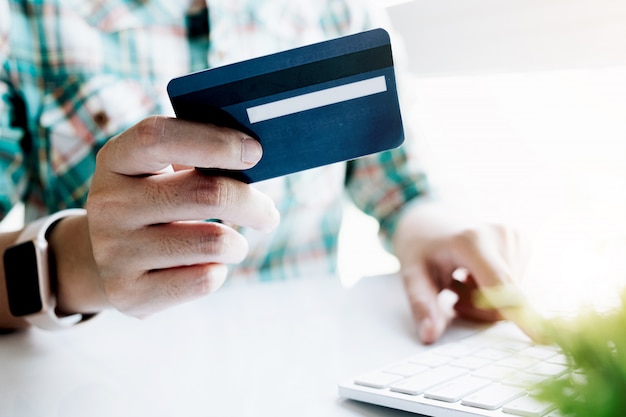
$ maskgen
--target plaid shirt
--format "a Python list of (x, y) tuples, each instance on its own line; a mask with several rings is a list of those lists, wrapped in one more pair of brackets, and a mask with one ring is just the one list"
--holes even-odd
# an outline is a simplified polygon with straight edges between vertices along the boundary
[[(356, 0), (150, 0), (0, 0), (0, 216), (4, 216), (17, 201), (24, 201), (28, 220), (63, 208), (84, 206), (98, 150), (110, 138), (151, 114), (173, 115), (166, 92), (166, 85), (171, 78), (194, 71), (362, 30), (370, 25), (367, 16)], [(407, 154), (408, 145), (400, 149), (263, 182), (257, 185), (274, 199), (282, 215), (282, 223), (278, 230), (268, 235), (249, 230), (241, 230), (250, 242), (250, 255), (233, 273), (259, 279), (277, 279), (300, 275), (330, 273), (335, 272), (337, 237), (346, 192), (364, 212), (379, 219), (383, 235), (392, 233), (398, 210), (408, 201), (423, 193), (427, 182)]]

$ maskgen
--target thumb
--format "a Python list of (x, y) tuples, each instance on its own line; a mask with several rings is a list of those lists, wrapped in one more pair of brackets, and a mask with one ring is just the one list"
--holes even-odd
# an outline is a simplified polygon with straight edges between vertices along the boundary
[(446, 329), (449, 319), (449, 315), (444, 312), (439, 302), (438, 296), (440, 291), (435, 284), (435, 280), (424, 266), (412, 265), (411, 267), (403, 268), (402, 275), (406, 293), (407, 293), (412, 315), (418, 327), (418, 335), (423, 344), (430, 344), (436, 342)]

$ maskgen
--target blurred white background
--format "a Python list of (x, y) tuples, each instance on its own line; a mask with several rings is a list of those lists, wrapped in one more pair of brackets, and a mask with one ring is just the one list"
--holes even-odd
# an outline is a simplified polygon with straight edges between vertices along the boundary
[[(626, 1), (607, 0), (414, 0), (410, 1), (379, 1), (389, 17), (389, 26), (407, 51), (406, 63), (413, 80), (403, 86), (403, 93), (414, 100), (414, 107), (405, 107), (404, 118), (421, 142), (425, 166), (444, 197), (463, 210), (471, 210), (483, 218), (509, 222), (520, 228), (533, 241), (533, 255), (524, 284), (538, 305), (552, 309), (568, 309), (587, 301), (604, 301), (615, 294), (613, 284), (626, 282), (626, 23)], [(376, 224), (354, 213), (347, 219), (342, 236), (341, 271), (348, 285), (360, 276), (397, 270), (396, 260), (383, 254), (376, 240), (367, 237), (376, 232)]]

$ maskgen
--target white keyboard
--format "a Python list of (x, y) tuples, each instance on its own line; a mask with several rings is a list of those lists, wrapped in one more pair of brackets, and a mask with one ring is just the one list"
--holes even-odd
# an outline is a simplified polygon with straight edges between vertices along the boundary
[(510, 323), (501, 323), (459, 341), (434, 346), (426, 350), (421, 350), (415, 355), (363, 374), (339, 384), (339, 394), (343, 397), (434, 417), (454, 416), (458, 417), (495, 416), (562, 417), (551, 404), (540, 402), (528, 394), (528, 389), (551, 378), (559, 378), (571, 372), (566, 357), (555, 347), (535, 344)]

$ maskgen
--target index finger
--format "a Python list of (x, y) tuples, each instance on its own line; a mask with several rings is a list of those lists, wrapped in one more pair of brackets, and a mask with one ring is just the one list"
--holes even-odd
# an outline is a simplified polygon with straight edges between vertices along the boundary
[(513, 284), (508, 284), (499, 286), (483, 287), (479, 288), (475, 303), (481, 308), (491, 308), (495, 309), (506, 319), (513, 322), (533, 340), (542, 343), (549, 343), (549, 337), (545, 332), (544, 319), (539, 312), (534, 309), (521, 289), (517, 286)]
[(258, 141), (243, 133), (229, 128), (161, 116), (153, 116), (143, 120), (126, 131), (110, 140), (98, 154), (98, 163), (111, 172), (132, 176), (156, 173), (173, 165), (179, 165), (238, 170), (252, 168), (262, 157), (262, 149)]
[(543, 318), (531, 305), (521, 288), (515, 284), (511, 273), (511, 269), (501, 254), (494, 248), (487, 247), (476, 244), (464, 246), (459, 255), (463, 260), (466, 267), (478, 285), (478, 296), (474, 302), (481, 308), (489, 308), (496, 309), (504, 318), (513, 322), (533, 340), (541, 342), (546, 342), (546, 336), (543, 331)]

